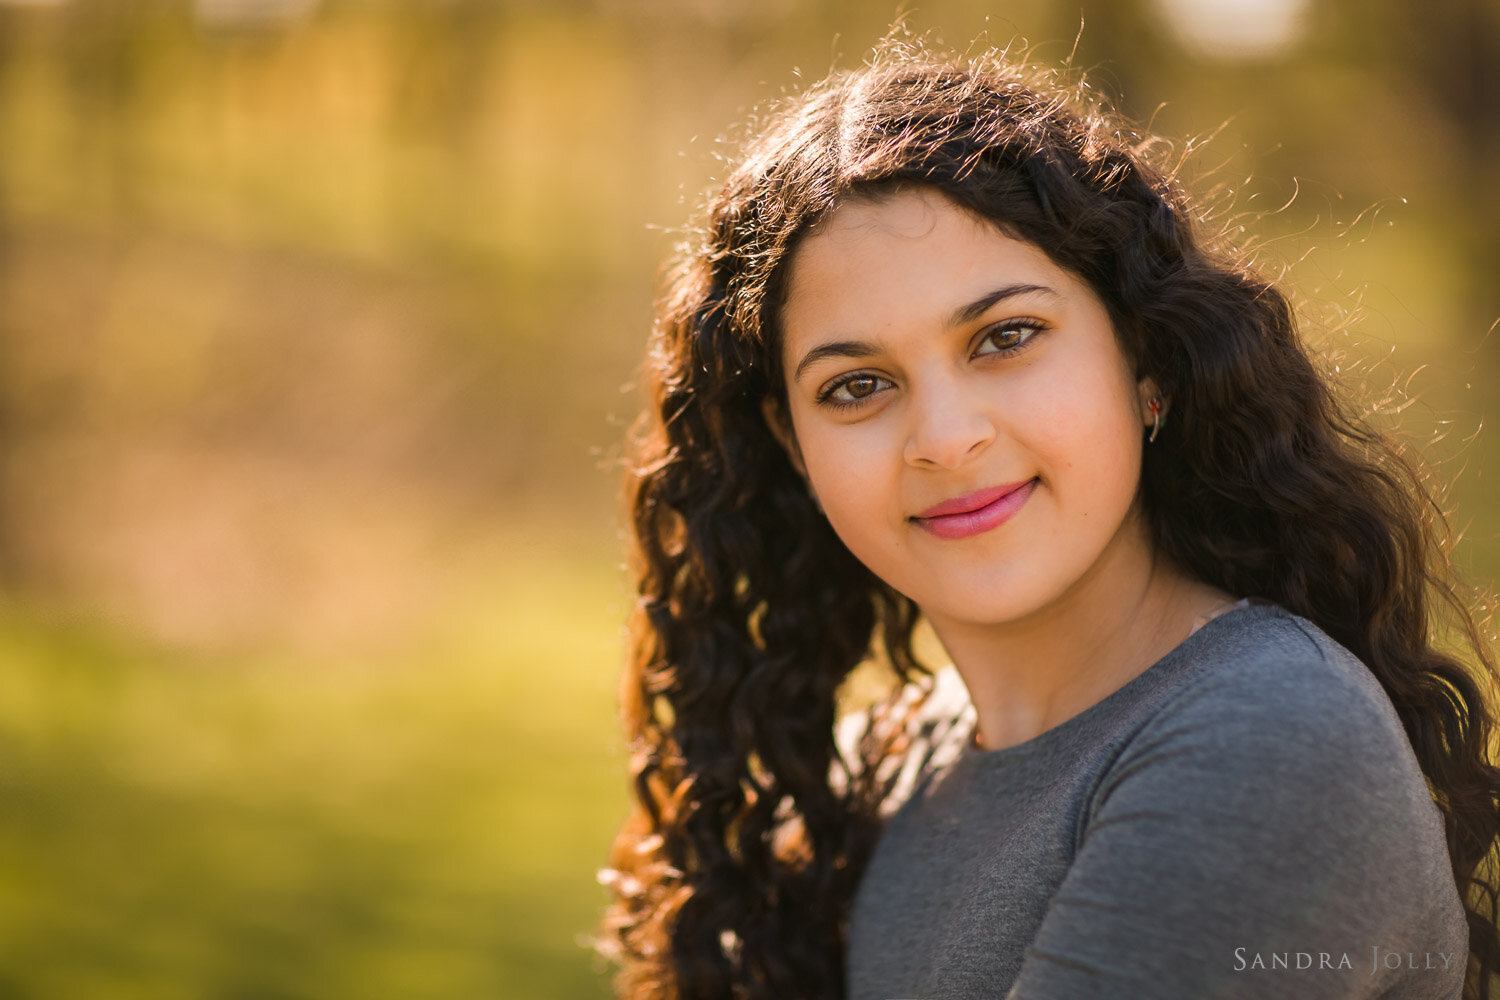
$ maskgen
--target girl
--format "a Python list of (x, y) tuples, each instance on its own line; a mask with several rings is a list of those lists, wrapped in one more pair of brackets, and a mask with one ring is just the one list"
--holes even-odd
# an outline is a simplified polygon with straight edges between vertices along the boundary
[[(1341, 404), (1297, 337), (1288, 301), (1228, 247), (1203, 235), (1187, 197), (1113, 116), (996, 56), (959, 62), (892, 45), (864, 70), (836, 75), (782, 108), (722, 185), (662, 307), (647, 361), (653, 392), (628, 482), (640, 593), (624, 694), (637, 808), (615, 843), (606, 936), (626, 998), (1487, 997), (1500, 961), (1493, 854), (1500, 829), (1500, 772), (1491, 760), (1493, 659), (1450, 579), (1438, 512), (1398, 450)], [(835, 734), (836, 694), (852, 670), (873, 654), (892, 664), (903, 685)], [(912, 653), (913, 627), (925, 618), (957, 668), (934, 682)], [(1441, 611), (1464, 643), (1462, 660), (1434, 642)]]

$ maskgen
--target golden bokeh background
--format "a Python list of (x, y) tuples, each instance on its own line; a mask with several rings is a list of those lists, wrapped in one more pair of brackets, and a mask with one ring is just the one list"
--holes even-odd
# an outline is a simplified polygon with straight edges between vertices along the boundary
[[(627, 803), (613, 695), (628, 604), (615, 501), (621, 437), (639, 402), (631, 386), (665, 258), (725, 154), (719, 138), (756, 105), (864, 56), (903, 10), (854, 0), (0, 0), (0, 829), (0, 996), (28, 1000), (163, 998), (598, 998), (608, 975), (585, 944), (606, 897), (593, 879)], [(903, 8), (907, 25), (959, 47), (1024, 40), (1041, 62), (1072, 61), (1125, 110), (1171, 138), (1196, 140), (1191, 182), (1287, 281), (1312, 339), (1450, 479), (1459, 561), (1482, 587), (1500, 577), (1496, 388), (1500, 359), (1500, 9), (1490, 0), (1088, 0), (930, 0)]]

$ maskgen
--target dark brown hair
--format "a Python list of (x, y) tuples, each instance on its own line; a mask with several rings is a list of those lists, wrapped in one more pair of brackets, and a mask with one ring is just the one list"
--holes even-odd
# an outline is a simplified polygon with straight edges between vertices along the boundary
[[(639, 426), (627, 488), (639, 596), (623, 698), (637, 808), (617, 838), (609, 876), (616, 899), (604, 923), (604, 948), (620, 963), (619, 992), (629, 998), (841, 997), (847, 909), (873, 843), (885, 764), (902, 752), (895, 699), (877, 708), (874, 732), (849, 759), (834, 745), (835, 693), (850, 671), (877, 647), (908, 683), (923, 679), (910, 645), (918, 610), (862, 567), (834, 535), (763, 418), (763, 401), (783, 396), (777, 310), (789, 258), (799, 239), (845, 197), (905, 184), (932, 187), (1084, 279), (1106, 305), (1126, 355), (1172, 399), (1173, 418), (1143, 460), (1143, 496), (1155, 545), (1190, 574), (1231, 594), (1265, 597), (1314, 622), (1366, 662), (1394, 704), (1445, 820), (1449, 852), (1472, 928), (1466, 996), (1484, 997), (1500, 963), (1494, 853), (1500, 829), (1500, 774), (1488, 755), (1495, 722), (1485, 694), (1497, 668), (1448, 565), (1445, 523), (1413, 462), (1339, 399), (1298, 338), (1289, 302), (1231, 246), (1206, 236), (1171, 172), (1152, 165), (1148, 142), (1074, 88), (996, 56), (944, 59), (909, 43), (887, 43), (866, 68), (835, 75), (779, 108), (710, 203), (705, 227), (685, 249), (649, 344), (650, 407)], [(1435, 644), (1441, 627), (1459, 636), (1463, 661)]]

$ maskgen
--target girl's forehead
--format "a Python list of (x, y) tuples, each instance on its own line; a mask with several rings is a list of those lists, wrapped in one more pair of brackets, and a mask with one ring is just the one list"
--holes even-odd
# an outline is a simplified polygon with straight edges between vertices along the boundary
[(877, 195), (858, 195), (836, 204), (814, 230), (813, 236), (831, 240), (843, 239), (872, 227), (879, 227), (893, 234), (913, 237), (926, 234), (936, 225), (939, 213), (953, 204), (946, 196), (934, 191), (913, 188)]
[(1008, 274), (1036, 278), (1061, 275), (1061, 271), (1039, 247), (1007, 235), (992, 221), (978, 216), (935, 189), (911, 188), (876, 197), (855, 197), (837, 206), (800, 242), (788, 264), (785, 307), (796, 312), (813, 300), (844, 299), (850, 308), (893, 295), (902, 295), (916, 282), (924, 295), (947, 289), (957, 295), (969, 284), (993, 281)]
[(873, 191), (855, 191), (846, 195), (833, 205), (808, 234), (807, 239), (847, 240), (873, 228), (881, 229), (892, 235), (918, 237), (930, 233), (945, 215), (960, 215), (968, 218), (976, 225), (984, 225), (984, 221), (961, 206), (940, 189), (913, 185), (894, 189)]

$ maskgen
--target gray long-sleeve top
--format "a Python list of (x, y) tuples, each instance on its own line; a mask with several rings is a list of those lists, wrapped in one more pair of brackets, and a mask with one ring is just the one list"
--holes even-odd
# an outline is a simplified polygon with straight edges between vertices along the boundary
[(1467, 926), (1451, 871), (1441, 819), (1392, 705), (1365, 665), (1310, 623), (1272, 605), (1252, 605), (1213, 619), (1165, 657), (1102, 701), (1026, 743), (986, 753), (971, 746), (973, 712), (959, 683), (942, 683), (925, 711), (932, 747), (908, 797), (888, 822), (854, 902), (847, 957), (850, 1000), (1088, 1000), (1092, 998), (1458, 998), (1467, 956)]

